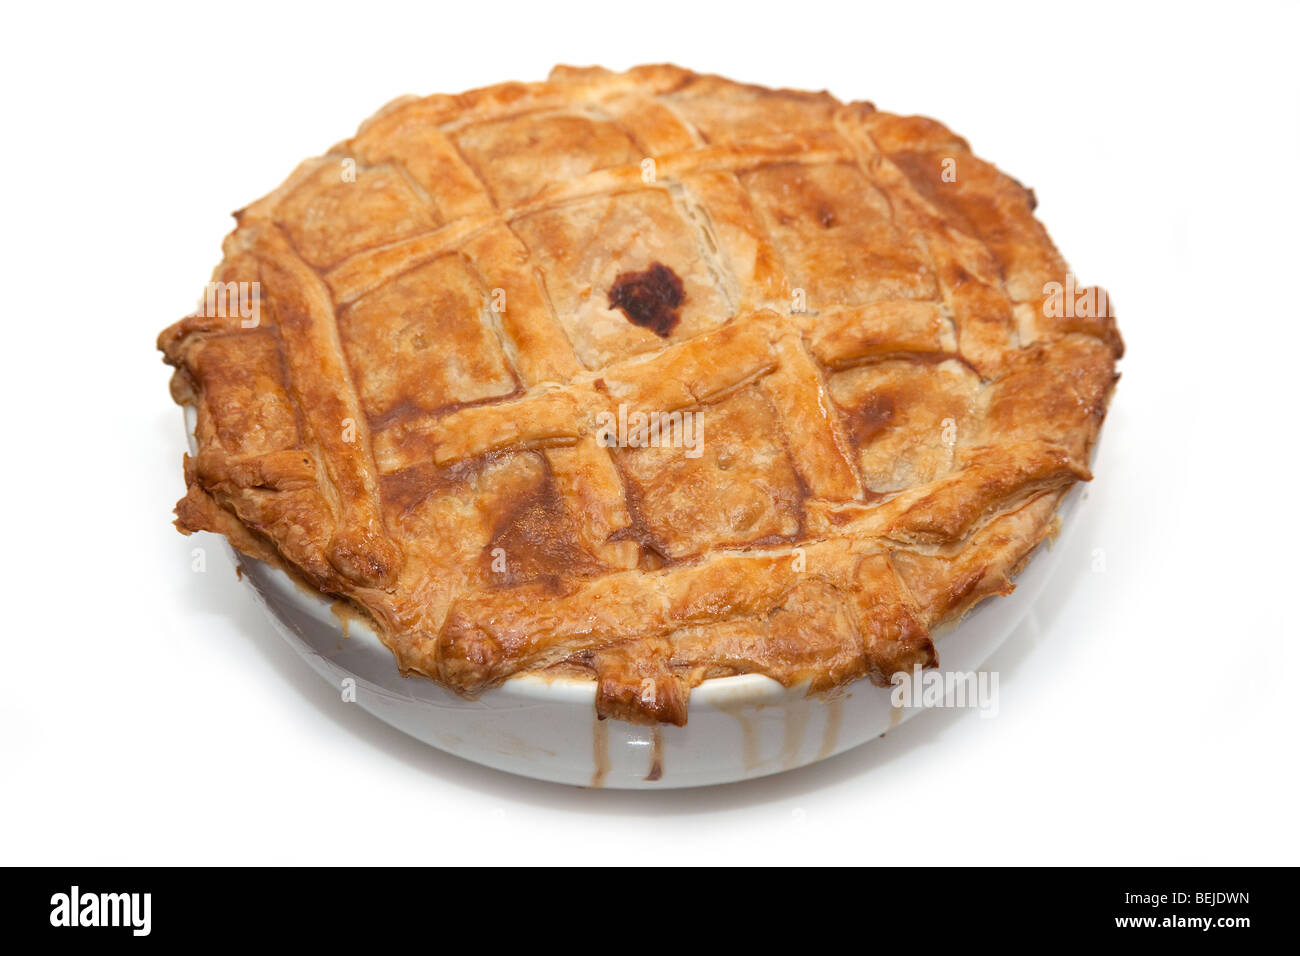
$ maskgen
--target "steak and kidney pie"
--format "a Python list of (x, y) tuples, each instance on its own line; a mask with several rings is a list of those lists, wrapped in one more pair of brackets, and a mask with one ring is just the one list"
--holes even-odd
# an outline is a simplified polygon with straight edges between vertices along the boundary
[(979, 158), (944, 125), (814, 93), (764, 89), (665, 65), (625, 72), (557, 67), (548, 81), (393, 102), (324, 156), (303, 162), (278, 189), (239, 212), (203, 307), (159, 336), (176, 400), (197, 410), (196, 454), (186, 457), (178, 528), (211, 531), (370, 618), (401, 669), (472, 696), (523, 672), (585, 672), (597, 683), (597, 713), (636, 722), (686, 723), (690, 688), (709, 678), (753, 672), (818, 691), (938, 663), (934, 633), (986, 597), (1009, 593), (1014, 575), (1052, 528), (1062, 495), (1089, 474), (1089, 459), (1115, 380), (1122, 342), (1097, 290), (1079, 290), (1034, 212), (1033, 193)]

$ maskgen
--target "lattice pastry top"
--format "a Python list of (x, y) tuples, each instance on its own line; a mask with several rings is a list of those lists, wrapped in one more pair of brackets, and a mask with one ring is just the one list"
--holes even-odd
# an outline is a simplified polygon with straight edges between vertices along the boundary
[(176, 401), (197, 407), (197, 455), (187, 457), (178, 528), (222, 532), (242, 551), (278, 564), (321, 592), (349, 600), (372, 619), (402, 668), (471, 695), (522, 672), (555, 668), (594, 676), (600, 715), (684, 724), (690, 687), (707, 678), (755, 671), (818, 690), (938, 662), (931, 631), (998, 593), (1052, 527), (1060, 497), (1086, 470), (1123, 346), (1103, 303), (1074, 289), (1064, 263), (1033, 214), (1034, 194), (970, 153), (965, 142), (931, 119), (898, 117), (823, 94), (757, 88), (665, 65), (625, 72), (557, 67), (548, 81), (393, 102), (325, 156), (304, 162), (279, 189), (238, 213), (204, 306), (160, 335)]

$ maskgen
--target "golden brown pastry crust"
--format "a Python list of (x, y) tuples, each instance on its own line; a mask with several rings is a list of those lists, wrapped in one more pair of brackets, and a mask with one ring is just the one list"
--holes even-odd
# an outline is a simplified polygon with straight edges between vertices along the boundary
[[(259, 283), (260, 322), (191, 315), (160, 335), (177, 401), (197, 407), (197, 455), (187, 457), (178, 528), (222, 532), (236, 545), (367, 611), (402, 668), (471, 695), (527, 670), (582, 667), (598, 678), (597, 712), (628, 720), (686, 723), (689, 688), (707, 677), (753, 672), (820, 690), (938, 662), (931, 631), (988, 595), (1009, 593), (1011, 576), (1051, 528), (1057, 503), (1086, 470), (1123, 346), (1111, 318), (1050, 318), (1042, 307), (1047, 282), (1064, 282), (1067, 268), (1033, 214), (1033, 193), (970, 154), (965, 142), (931, 119), (899, 117), (822, 94), (765, 89), (662, 65), (622, 73), (558, 67), (548, 81), (394, 102), (326, 156), (303, 163), (278, 190), (240, 212), (213, 281)], [(698, 412), (705, 431), (699, 458), (675, 448), (603, 447), (596, 417), (623, 404), (646, 412)]]

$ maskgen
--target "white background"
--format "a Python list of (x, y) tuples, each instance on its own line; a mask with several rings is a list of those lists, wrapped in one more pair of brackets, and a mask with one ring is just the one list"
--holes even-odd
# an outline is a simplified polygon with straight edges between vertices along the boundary
[[(298, 862), (412, 862), (1297, 863), (1296, 616), (1297, 273), (1300, 268), (1300, 93), (1296, 5), (1086, 5), (907, 4), (501, 3), (387, 5), (369, 1), (275, 9), (266, 3), (65, 8), (25, 3), (7, 9), (3, 86), (3, 464), (5, 628), (0, 720), (0, 862), (62, 864)], [(1001, 716), (934, 712), (835, 760), (763, 781), (694, 792), (594, 792), (534, 783), (479, 768), (418, 745), (340, 700), (277, 637), (223, 558), (192, 574), (191, 547), (168, 523), (181, 483), (182, 426), (153, 337), (194, 305), (237, 208), (277, 185), (299, 159), (325, 150), (391, 97), (543, 77), (555, 62), (617, 66), (664, 60), (767, 85), (822, 88), (893, 111), (936, 115), (1039, 195), (1041, 215), (1081, 280), (1110, 288), (1128, 347), (1094, 485), (1059, 571), (1036, 615), (988, 665), (1001, 672)]]

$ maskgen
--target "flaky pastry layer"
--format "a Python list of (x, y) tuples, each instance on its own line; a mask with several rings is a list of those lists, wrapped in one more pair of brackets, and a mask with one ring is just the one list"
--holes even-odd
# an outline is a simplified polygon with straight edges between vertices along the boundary
[[(984, 162), (941, 124), (815, 93), (762, 89), (663, 65), (622, 72), (558, 67), (548, 81), (393, 102), (323, 157), (304, 162), (279, 189), (240, 212), (212, 281), (222, 290), (251, 290), (239, 308), (203, 308), (160, 335), (176, 401), (197, 409), (196, 455), (186, 457), (177, 527), (225, 534), (234, 545), (365, 611), (405, 673), (422, 675), (471, 696), (525, 671), (582, 668), (596, 679), (598, 715), (642, 722), (686, 723), (690, 687), (710, 677), (756, 672), (819, 691), (939, 662), (931, 632), (988, 596), (1010, 592), (1012, 577), (1052, 527), (1059, 500), (1087, 471), (1123, 345), (1098, 289), (1049, 303), (1049, 289), (1075, 290), (1065, 264), (1034, 215), (1034, 194)], [(611, 439), (607, 422), (641, 412), (697, 427), (698, 442), (639, 446), (636, 434)]]

